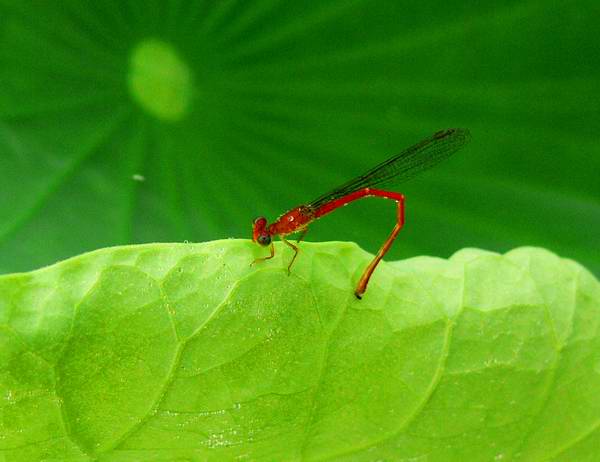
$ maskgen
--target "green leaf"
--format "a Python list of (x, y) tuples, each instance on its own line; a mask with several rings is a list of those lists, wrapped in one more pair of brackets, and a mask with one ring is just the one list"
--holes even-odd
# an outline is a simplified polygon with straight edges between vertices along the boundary
[[(423, 2), (353, 0), (296, 2), (270, 0), (216, 1), (63, 0), (59, 1), (0, 0), (0, 273), (29, 270), (87, 251), (111, 245), (150, 242), (198, 241), (249, 236), (251, 219), (264, 213), (270, 219), (321, 194), (440, 129), (461, 125), (472, 129), (473, 143), (444, 165), (397, 189), (407, 194), (407, 224), (401, 245), (392, 248), (393, 258), (424, 254), (446, 256), (467, 245), (502, 251), (525, 244), (546, 247), (579, 261), (600, 275), (600, 154), (597, 88), (600, 77), (598, 0), (572, 2), (431, 0)], [(314, 224), (307, 237), (312, 241), (353, 240), (373, 251), (379, 247), (395, 217), (393, 205), (369, 198)]]
[(194, 245), (162, 244), (108, 248), (83, 255), (34, 272), (0, 276), (0, 453), (4, 461), (50, 461), (283, 460), (594, 461), (600, 441), (600, 283), (580, 265), (539, 248), (520, 248), (503, 255), (475, 249), (462, 250), (447, 260), (423, 257), (379, 265), (363, 301), (353, 297), (353, 287), (371, 256), (350, 243), (305, 244), (290, 277), (285, 270), (292, 251), (279, 243), (275, 259), (250, 267), (249, 263), (266, 251), (245, 240), (226, 240)]

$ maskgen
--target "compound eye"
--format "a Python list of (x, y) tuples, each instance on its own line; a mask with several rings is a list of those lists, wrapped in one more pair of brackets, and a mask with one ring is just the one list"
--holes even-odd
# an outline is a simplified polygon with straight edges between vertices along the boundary
[(261, 234), (258, 238), (259, 245), (260, 244), (264, 246), (269, 245), (271, 242), (271, 236), (267, 234)]

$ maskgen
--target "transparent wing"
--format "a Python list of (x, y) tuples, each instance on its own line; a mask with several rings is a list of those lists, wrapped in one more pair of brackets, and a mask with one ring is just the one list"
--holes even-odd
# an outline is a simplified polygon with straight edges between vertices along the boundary
[(351, 180), (328, 193), (321, 196), (304, 206), (315, 210), (325, 204), (367, 187), (379, 187), (391, 184), (399, 184), (436, 165), (449, 157), (465, 145), (470, 139), (469, 129), (453, 128), (436, 132), (430, 137), (410, 147), (359, 176)]

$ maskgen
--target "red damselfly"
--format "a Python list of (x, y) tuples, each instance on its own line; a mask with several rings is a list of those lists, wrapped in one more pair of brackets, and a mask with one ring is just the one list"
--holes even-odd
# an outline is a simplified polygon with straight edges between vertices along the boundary
[[(378, 188), (388, 185), (402, 183), (419, 173), (432, 167), (452, 155), (469, 141), (470, 135), (468, 129), (454, 128), (440, 131), (412, 146), (352, 180), (306, 204), (295, 207), (278, 218), (275, 222), (268, 224), (265, 217), (257, 217), (253, 223), (253, 240), (263, 246), (270, 246), (270, 256), (256, 259), (253, 263), (273, 258), (274, 252), (272, 237), (276, 235), (295, 252), (288, 266), (288, 274), (298, 254), (298, 244), (304, 237), (310, 223), (342, 206), (361, 198), (375, 196), (393, 200), (397, 203), (397, 221), (395, 227), (374, 258), (364, 271), (357, 285), (355, 292), (356, 297), (360, 299), (365, 292), (370, 278), (378, 264), (389, 249), (404, 224), (404, 195)], [(285, 236), (297, 232), (301, 233), (295, 244), (288, 241)]]

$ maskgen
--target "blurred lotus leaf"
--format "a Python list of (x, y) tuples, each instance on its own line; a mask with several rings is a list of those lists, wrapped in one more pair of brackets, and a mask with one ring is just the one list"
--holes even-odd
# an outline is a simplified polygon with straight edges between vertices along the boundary
[[(447, 256), (462, 247), (473, 246), (502, 251), (521, 245), (542, 245), (600, 272), (600, 161), (598, 84), (600, 77), (597, 27), (600, 21), (597, 1), (563, 2), (474, 1), (382, 2), (359, 0), (324, 2), (244, 1), (148, 1), (64, 0), (50, 2), (0, 0), (0, 272), (29, 270), (81, 252), (110, 245), (164, 241), (196, 241), (249, 236), (251, 220), (260, 213), (272, 219), (289, 208), (310, 200), (439, 129), (457, 126), (471, 128), (473, 143), (447, 163), (398, 189), (407, 195), (407, 226), (389, 257), (397, 259), (419, 254)], [(393, 205), (370, 198), (345, 209), (311, 227), (308, 240), (351, 240), (375, 252), (393, 224)]]

